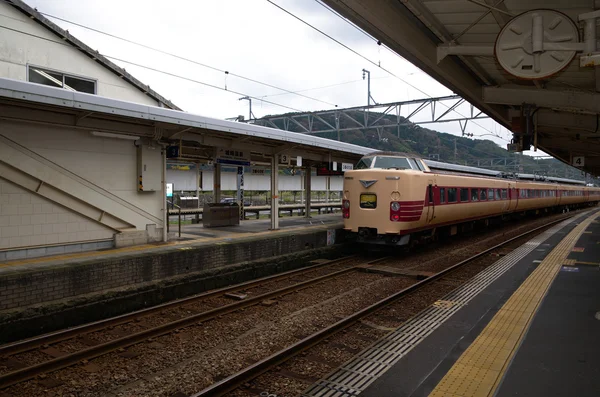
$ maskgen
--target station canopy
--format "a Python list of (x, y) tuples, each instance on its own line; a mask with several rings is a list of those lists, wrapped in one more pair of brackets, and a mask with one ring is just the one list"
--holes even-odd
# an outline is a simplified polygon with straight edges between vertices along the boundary
[(414, 64), (513, 132), (513, 142), (506, 147), (511, 151), (538, 149), (596, 176), (600, 175), (600, 71), (600, 47), (598, 43), (597, 19), (600, 15), (600, 0), (383, 0), (374, 2), (367, 0), (324, 0), (324, 2), (388, 47)]

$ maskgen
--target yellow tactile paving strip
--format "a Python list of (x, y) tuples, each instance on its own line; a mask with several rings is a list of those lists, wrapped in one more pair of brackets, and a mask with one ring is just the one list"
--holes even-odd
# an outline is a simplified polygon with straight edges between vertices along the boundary
[[(182, 241), (176, 241), (167, 243), (142, 245), (112, 249), (104, 251), (92, 251), (35, 258), (31, 258), (5, 262), (0, 262), (0, 268), (12, 267), (14, 266), (36, 264), (74, 259), (91, 259), (104, 256), (116, 254), (124, 254), (143, 251), (151, 252), (155, 250), (167, 247), (182, 247), (179, 249), (191, 249), (193, 245), (208, 242), (218, 245), (229, 244), (240, 239), (250, 237), (258, 237), (272, 234), (287, 233), (307, 229), (306, 225), (295, 227), (287, 227), (283, 229), (273, 230), (268, 230), (261, 232), (255, 232), (233, 233), (225, 235), (221, 237), (197, 237), (192, 240)], [(326, 224), (324, 225), (310, 226), (311, 229), (316, 230), (335, 228), (336, 224)]]
[(534, 314), (562, 265), (569, 263), (567, 257), (583, 232), (599, 216), (595, 213), (575, 227), (547, 256), (508, 300), (476, 339), (462, 355), (430, 394), (429, 397), (488, 397), (494, 394), (518, 347), (529, 326)]

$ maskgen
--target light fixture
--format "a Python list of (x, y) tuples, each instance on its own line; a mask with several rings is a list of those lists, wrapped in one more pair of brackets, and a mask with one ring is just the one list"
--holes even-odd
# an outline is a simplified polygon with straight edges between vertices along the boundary
[(95, 136), (102, 137), (119, 139), (130, 140), (138, 140), (141, 138), (138, 136), (127, 135), (96, 131), (91, 131), (91, 134)]

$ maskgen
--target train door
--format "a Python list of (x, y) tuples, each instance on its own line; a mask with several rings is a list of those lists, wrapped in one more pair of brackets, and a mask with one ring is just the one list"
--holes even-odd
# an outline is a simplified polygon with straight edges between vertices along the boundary
[(508, 192), (509, 196), (510, 205), (509, 206), (509, 211), (511, 212), (515, 211), (518, 205), (519, 196), (518, 193), (518, 188), (517, 190), (514, 184), (509, 184)]
[(436, 186), (436, 182), (433, 178), (432, 180), (428, 180), (427, 191), (425, 200), (426, 200), (427, 213), (426, 216), (427, 223), (431, 223), (435, 216), (435, 208), (434, 187)]
[[(506, 212), (505, 213), (510, 211), (510, 203), (511, 205), (510, 198), (510, 183), (507, 190), (507, 195), (504, 200), (503, 199), (503, 203), (502, 212)], [(501, 196), (501, 198), (504, 198), (504, 197)], [(502, 188), (501, 191), (503, 190)]]

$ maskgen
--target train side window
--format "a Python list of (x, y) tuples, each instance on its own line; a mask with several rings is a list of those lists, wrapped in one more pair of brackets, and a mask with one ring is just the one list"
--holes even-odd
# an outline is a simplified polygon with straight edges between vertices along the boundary
[(501, 200), (501, 189), (496, 189), (495, 192), (495, 199), (497, 200)]
[(485, 188), (483, 189), (481, 189), (480, 194), (480, 199), (481, 201), (485, 201), (487, 198), (487, 192)]
[(502, 199), (507, 199), (508, 197), (508, 190), (506, 189), (502, 189)]
[(460, 201), (463, 202), (468, 202), (469, 200), (469, 189), (467, 188), (461, 188), (460, 191)]
[(419, 159), (414, 159), (415, 162), (417, 166), (420, 171), (426, 171), (424, 167), (423, 166), (423, 165)]
[(446, 188), (440, 188), (440, 204), (444, 204), (446, 202), (445, 189)]
[(456, 203), (457, 201), (457, 189), (455, 188), (449, 188), (448, 191), (448, 203)]
[(471, 189), (471, 201), (479, 201), (479, 189)]
[(494, 189), (488, 189), (488, 200), (494, 200)]
[(409, 163), (411, 168), (415, 170), (417, 170), (419, 169), (416, 162), (413, 158), (407, 158), (408, 163)]

